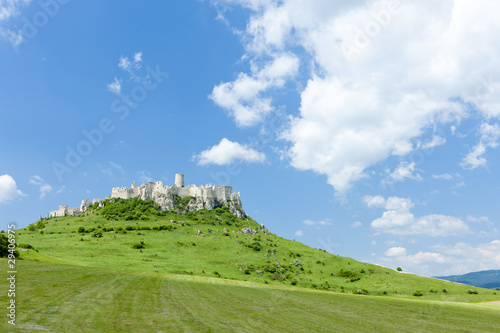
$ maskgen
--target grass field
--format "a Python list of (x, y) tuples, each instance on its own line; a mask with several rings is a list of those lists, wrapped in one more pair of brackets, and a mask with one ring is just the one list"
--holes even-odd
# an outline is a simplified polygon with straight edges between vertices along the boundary
[[(13, 332), (49, 331), (54, 332), (269, 332), (495, 332), (500, 325), (500, 291), (484, 289), (403, 273), (310, 248), (300, 243), (284, 239), (271, 233), (250, 218), (238, 219), (223, 208), (212, 211), (199, 211), (195, 213), (137, 213), (134, 219), (114, 219), (95, 213), (85, 216), (54, 218), (35, 223), (17, 232), (16, 239), (23, 260), (17, 260), (16, 295), (17, 325)], [(7, 304), (8, 280), (0, 278), (0, 304)], [(0, 333), (11, 328), (5, 316), (0, 325)], [(7, 261), (2, 259), (0, 263), (7, 270)], [(417, 289), (423, 296), (412, 296)]]
[[(471, 304), (362, 295), (352, 295), (285, 286), (263, 285), (258, 283), (192, 276), (133, 272), (113, 269), (85, 267), (33, 261), (18, 261), (17, 268), (19, 273), (16, 297), (18, 318), (16, 328), (12, 329), (5, 319), (0, 323), (0, 332), (37, 332), (46, 330), (53, 332), (253, 332), (264, 331), (289, 332), (496, 332), (500, 326), (500, 305)], [(7, 283), (1, 279), (0, 290), (6, 290)], [(3, 291), (0, 301), (4, 305), (7, 297)], [(2, 258), (0, 266), (4, 267), (8, 264)]]

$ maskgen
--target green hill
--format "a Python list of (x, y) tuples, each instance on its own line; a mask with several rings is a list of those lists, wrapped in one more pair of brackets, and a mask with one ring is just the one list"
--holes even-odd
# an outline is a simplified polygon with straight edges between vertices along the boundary
[(492, 289), (499, 288), (500, 290), (500, 270), (487, 270), (485, 271), (473, 272), (461, 275), (444, 276), (436, 277), (435, 278), (469, 285), (484, 288), (488, 288)]
[[(389, 269), (330, 254), (275, 235), (249, 217), (237, 218), (224, 206), (212, 210), (186, 211), (188, 200), (180, 201), (176, 210), (159, 212), (153, 203), (135, 199), (107, 201), (104, 208), (92, 207), (93, 214), (45, 219), (18, 231), (16, 241), (23, 260), (19, 260), (19, 322), (24, 324), (22, 332), (34, 330), (39, 326), (57, 332), (67, 325), (74, 331), (150, 331), (251, 332), (271, 328), (277, 331), (317, 332), (326, 331), (405, 331), (404, 327), (409, 327), (406, 318), (415, 318), (417, 324), (409, 332), (451, 330), (465, 326), (486, 332), (495, 325), (500, 325), (498, 306), (481, 304), (500, 300), (495, 290), (476, 288), (440, 280), (402, 273)], [(7, 301), (7, 296), (1, 293), (0, 302)], [(475, 313), (474, 317), (464, 317), (464, 313)], [(8, 288), (3, 279), (0, 288)]]

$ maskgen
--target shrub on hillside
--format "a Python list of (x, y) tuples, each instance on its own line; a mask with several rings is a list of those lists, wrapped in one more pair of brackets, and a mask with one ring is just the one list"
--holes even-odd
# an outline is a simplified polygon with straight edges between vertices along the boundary
[(20, 244), (17, 247), (25, 249), (31, 249), (37, 252), (39, 251), (35, 249), (32, 245), (28, 244), (22, 244), (24, 243)]
[(415, 296), (419, 297), (424, 295), (423, 294), (421, 291), (417, 290), (418, 291), (414, 291), (412, 295)]
[(0, 257), (8, 257), (10, 253), (11, 254), (13, 254), (17, 259), (19, 256), (19, 254), (17, 250), (9, 249), (9, 244), (10, 244), (8, 239), (4, 234), (0, 234)]
[(365, 289), (358, 289), (354, 292), (357, 294), (367, 295), (368, 293), (369, 292)]
[(358, 272), (353, 271), (349, 270), (344, 270), (344, 268), (340, 268), (339, 273), (338, 271), (337, 276), (352, 279), (358, 279), (358, 281), (361, 277), (361, 274)]
[(255, 241), (252, 243), (247, 245), (247, 247), (248, 247), (254, 250), (255, 251), (261, 251), (262, 247), (262, 246), (259, 242)]
[(139, 243), (133, 244), (132, 247), (134, 249), (143, 249), (145, 248), (145, 244), (144, 241), (142, 241)]
[(468, 289), (467, 292), (469, 294), (478, 294), (478, 292), (474, 290)]

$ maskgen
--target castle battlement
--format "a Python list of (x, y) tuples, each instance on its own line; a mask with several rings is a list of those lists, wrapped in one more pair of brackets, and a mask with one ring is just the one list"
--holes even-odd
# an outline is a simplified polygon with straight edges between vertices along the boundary
[[(128, 199), (133, 198), (139, 198), (143, 200), (152, 200), (159, 206), (161, 210), (168, 210), (175, 209), (175, 197), (193, 197), (188, 204), (188, 211), (203, 209), (211, 210), (222, 205), (228, 206), (231, 212), (238, 217), (247, 217), (242, 208), (240, 193), (232, 192), (232, 187), (219, 185), (214, 185), (210, 184), (198, 186), (193, 184), (184, 187), (184, 174), (175, 174), (175, 182), (173, 185), (163, 185), (162, 181), (155, 182), (151, 182), (138, 186), (135, 181), (129, 188), (125, 187), (116, 187), (112, 188), (111, 195), (105, 199), (116, 198)], [(93, 199), (92, 203), (87, 199), (82, 201), (80, 207), (70, 208), (66, 205), (59, 205), (59, 210), (50, 212), (46, 217), (54, 217), (72, 215), (78, 215), (87, 212), (89, 206), (98, 203), (101, 207), (104, 201), (100, 199)]]
[(161, 182), (151, 182), (138, 186), (135, 182), (130, 188), (122, 187), (116, 187), (112, 189), (111, 198), (119, 198), (126, 199), (138, 197), (144, 200), (152, 200), (161, 207), (162, 210), (175, 209), (174, 196), (185, 197), (194, 197), (189, 204), (189, 210), (207, 209), (211, 210), (220, 205), (228, 205), (232, 213), (240, 217), (246, 216), (241, 206), (240, 194), (232, 191), (232, 187), (219, 185), (212, 185), (210, 184), (198, 186), (194, 184), (186, 186), (184, 186), (184, 175), (176, 173), (174, 185), (165, 185)]

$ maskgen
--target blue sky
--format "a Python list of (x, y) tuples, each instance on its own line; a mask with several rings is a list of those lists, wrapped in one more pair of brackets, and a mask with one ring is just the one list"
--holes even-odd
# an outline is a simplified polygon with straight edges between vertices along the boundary
[(13, 221), (23, 228), (62, 204), (78, 206), (82, 199), (105, 198), (113, 187), (160, 180), (171, 185), (176, 173), (184, 173), (186, 184), (223, 184), (241, 193), (245, 211), (276, 234), (337, 254), (422, 275), (458, 274), (476, 270), (500, 269), (499, 199), (500, 85), (500, 7), (493, 1), (443, 1), (433, 4), (410, 1), (233, 0), (137, 1), (0, 0), (0, 221), (4, 227)]

